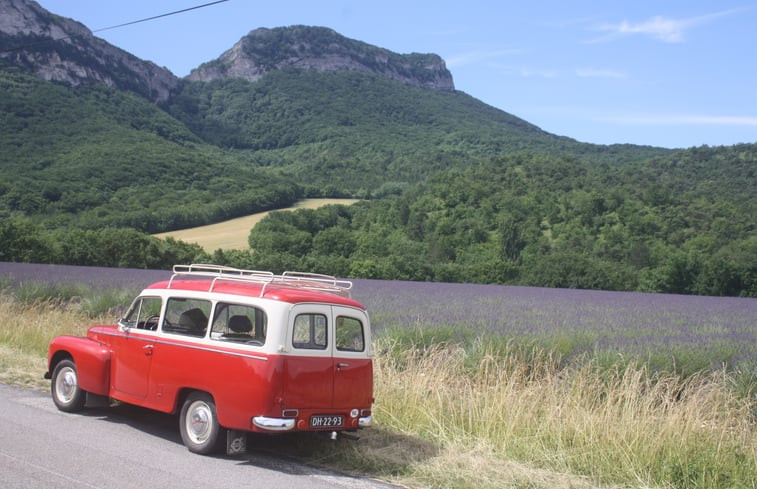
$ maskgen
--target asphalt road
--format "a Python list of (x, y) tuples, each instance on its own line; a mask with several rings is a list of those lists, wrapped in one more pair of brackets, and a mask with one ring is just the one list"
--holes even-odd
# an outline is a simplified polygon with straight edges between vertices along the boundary
[(280, 455), (251, 447), (246, 455), (239, 457), (193, 455), (181, 444), (176, 417), (132, 407), (86, 409), (83, 413), (69, 414), (57, 411), (48, 394), (0, 384), (0, 487), (5, 489), (70, 488), (140, 488), (283, 488), (341, 488), (386, 489), (392, 486), (371, 480), (354, 478), (309, 467)]

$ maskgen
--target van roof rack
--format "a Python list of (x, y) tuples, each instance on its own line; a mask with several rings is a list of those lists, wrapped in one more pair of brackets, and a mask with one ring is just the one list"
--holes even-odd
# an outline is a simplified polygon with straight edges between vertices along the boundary
[(347, 297), (351, 297), (352, 282), (347, 280), (341, 280), (329, 275), (305, 272), (287, 271), (280, 275), (267, 271), (251, 270), (208, 264), (192, 264), (188, 265), (174, 265), (173, 274), (168, 284), (169, 289), (176, 278), (187, 278), (188, 276), (213, 278), (208, 289), (210, 293), (218, 281), (227, 281), (262, 284), (260, 298), (264, 295), (267, 288), (274, 287), (284, 287), (302, 289), (332, 293)]

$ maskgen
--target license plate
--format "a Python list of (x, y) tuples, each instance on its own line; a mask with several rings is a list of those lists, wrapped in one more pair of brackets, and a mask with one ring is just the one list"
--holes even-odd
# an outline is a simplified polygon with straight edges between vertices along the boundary
[(339, 415), (313, 415), (310, 419), (310, 428), (329, 428), (342, 427), (344, 420), (343, 416)]

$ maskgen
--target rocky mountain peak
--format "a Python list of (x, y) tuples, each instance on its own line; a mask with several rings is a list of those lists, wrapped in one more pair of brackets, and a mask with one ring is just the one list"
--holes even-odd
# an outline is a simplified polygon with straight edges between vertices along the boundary
[(187, 78), (194, 81), (208, 81), (227, 78), (242, 78), (254, 82), (270, 71), (292, 68), (325, 72), (336, 71), (355, 71), (375, 74), (410, 85), (442, 90), (454, 90), (453, 79), (442, 58), (435, 54), (399, 54), (358, 41), (347, 38), (326, 27), (294, 26), (270, 29), (260, 28), (252, 31), (217, 59), (202, 65), (191, 72)]
[(157, 102), (166, 100), (180, 81), (169, 70), (138, 58), (94, 36), (90, 30), (81, 23), (52, 14), (31, 0), (0, 0), (0, 62), (17, 66), (34, 73), (41, 78), (74, 86), (90, 82), (103, 83), (120, 89), (132, 91)]
[[(24, 0), (3, 0), (0, 4), (0, 32), (7, 36), (36, 36), (40, 38), (66, 38), (73, 35), (77, 36), (92, 37), (91, 32), (83, 25), (75, 21), (56, 16), (43, 9), (35, 2)], [(67, 38), (63, 42), (69, 41)]]

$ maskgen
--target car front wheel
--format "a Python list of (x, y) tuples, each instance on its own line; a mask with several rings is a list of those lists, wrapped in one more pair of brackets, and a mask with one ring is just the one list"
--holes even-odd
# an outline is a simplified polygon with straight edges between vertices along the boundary
[(183, 443), (192, 452), (200, 454), (210, 454), (219, 451), (221, 447), (223, 429), (219, 426), (215, 404), (211, 396), (202, 392), (193, 392), (185, 400), (180, 413), (180, 430)]
[(81, 410), (84, 406), (86, 399), (86, 393), (78, 386), (78, 377), (76, 367), (73, 361), (67, 359), (59, 362), (54, 369), (51, 379), (51, 392), (53, 401), (59, 410), (67, 412), (73, 412)]

